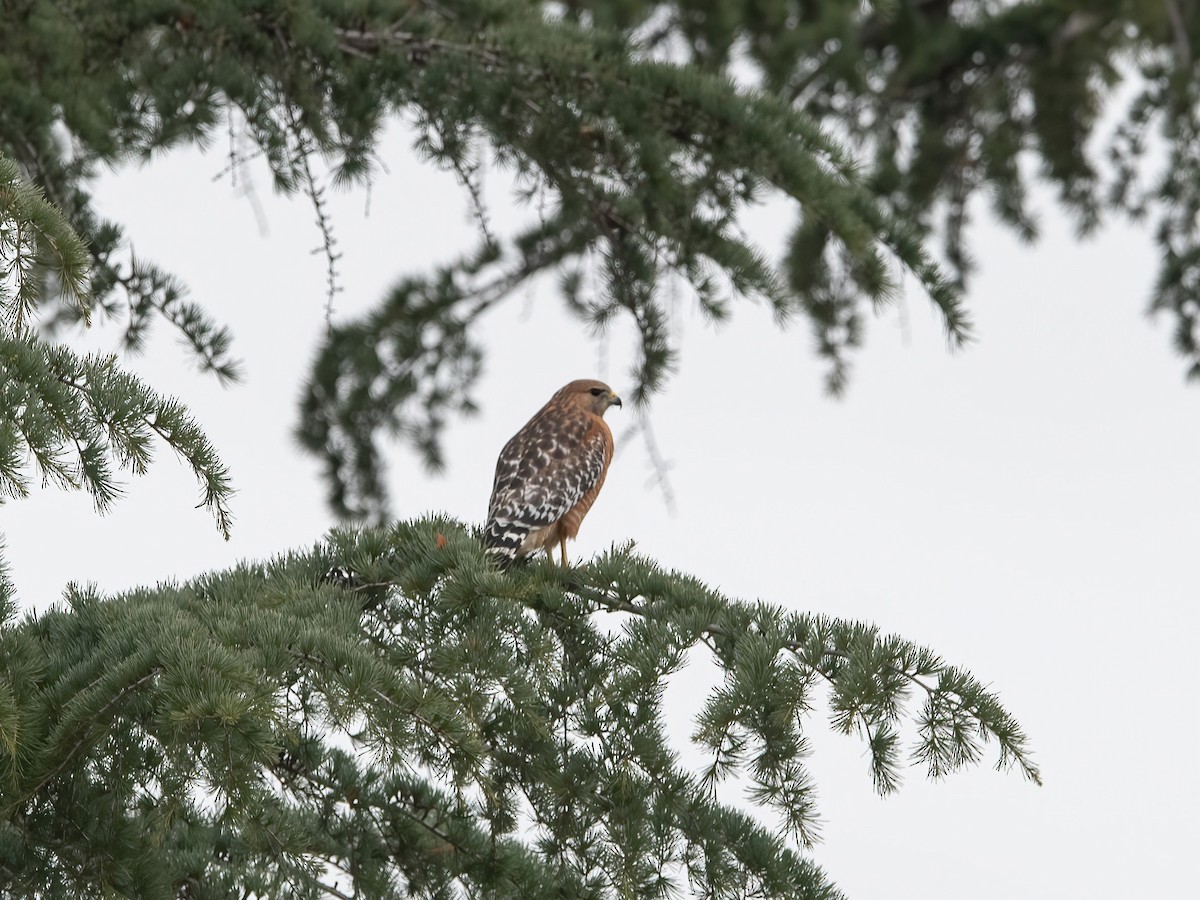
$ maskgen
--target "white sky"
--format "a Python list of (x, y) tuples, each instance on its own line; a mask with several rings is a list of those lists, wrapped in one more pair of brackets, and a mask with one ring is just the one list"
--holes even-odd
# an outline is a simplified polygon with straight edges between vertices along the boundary
[[(897, 796), (875, 797), (862, 744), (813, 722), (824, 839), (812, 856), (851, 898), (1109, 898), (1182, 896), (1200, 832), (1200, 778), (1197, 774), (1195, 552), (1200, 501), (1200, 388), (1186, 388), (1166, 328), (1143, 315), (1157, 263), (1149, 231), (1113, 226), (1083, 245), (1044, 197), (1045, 238), (1032, 249), (985, 223), (970, 234), (980, 266), (968, 298), (979, 341), (966, 352), (949, 354), (930, 304), (916, 291), (874, 323), (843, 402), (826, 399), (806, 323), (780, 333), (765, 310), (746, 306), (716, 334), (681, 299), (673, 325), (684, 346), (680, 371), (651, 413), (679, 507), (673, 516), (649, 484), (652, 468), (636, 440), (623, 449), (573, 551), (577, 558), (633, 538), (642, 552), (739, 597), (876, 623), (939, 652), (992, 686), (1031, 735), (1046, 787), (983, 767), (932, 785), (914, 768)], [(199, 301), (233, 329), (248, 377), (229, 391), (193, 371), (164, 327), (147, 355), (131, 363), (157, 387), (183, 397), (218, 446), (237, 484), (235, 537), (225, 544), (203, 511), (191, 475), (167, 454), (107, 517), (96, 517), (84, 496), (48, 490), (6, 507), (3, 527), (16, 584), (26, 606), (44, 608), (70, 580), (95, 582), (106, 592), (189, 576), (314, 543), (330, 525), (316, 462), (300, 454), (291, 436), (299, 390), (323, 327), (324, 259), (308, 252), (320, 242), (307, 203), (272, 197), (262, 168), (251, 167), (268, 230), (262, 234), (251, 204), (213, 177), (226, 160), (187, 152), (101, 180), (99, 209), (126, 224), (139, 253), (181, 276)], [(571, 378), (598, 376), (625, 392), (631, 343), (622, 328), (601, 349), (544, 288), (511, 298), (487, 322), (487, 370), (477, 395), (484, 413), (447, 433), (448, 473), (428, 478), (409, 451), (394, 450), (389, 480), (398, 517), (443, 511), (471, 523), (483, 519), (497, 451), (556, 388)], [(413, 162), (404, 137), (393, 134), (382, 153), (391, 171), (373, 189), (368, 216), (361, 191), (334, 199), (345, 317), (372, 306), (395, 279), (458, 256), (474, 235), (466, 199), (450, 177)], [(754, 227), (773, 247), (792, 222), (769, 209), (754, 215)], [(502, 175), (486, 184), (498, 226), (510, 223)], [(681, 720), (700, 699), (680, 689), (671, 695)], [(617, 437), (634, 416), (628, 407), (608, 414)], [(88, 336), (90, 346), (115, 347), (116, 328)]]

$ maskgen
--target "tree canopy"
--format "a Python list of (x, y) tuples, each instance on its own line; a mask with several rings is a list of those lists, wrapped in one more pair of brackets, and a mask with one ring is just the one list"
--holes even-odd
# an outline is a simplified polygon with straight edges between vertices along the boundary
[[(679, 351), (666, 324), (664, 295), (682, 286), (714, 323), (748, 300), (811, 325), (834, 391), (843, 389), (867, 312), (891, 301), (905, 281), (926, 294), (955, 346), (970, 339), (968, 223), (981, 201), (1025, 238), (1037, 237), (1029, 186), (1045, 180), (1085, 233), (1114, 213), (1151, 219), (1164, 259), (1150, 308), (1169, 314), (1190, 375), (1200, 375), (1197, 337), (1200, 171), (1192, 41), (1200, 22), (1186, 3), (1061, 0), (1019, 3), (924, 0), (528, 4), (511, 0), (294, 0), (288, 3), (162, 0), (4, 0), (0, 61), (0, 492), (20, 497), (34, 478), (88, 491), (101, 511), (119, 496), (118, 471), (144, 472), (158, 440), (185, 458), (221, 531), (230, 527), (228, 474), (186, 408), (125, 372), (115, 356), (80, 356), (58, 339), (73, 322), (117, 322), (127, 349), (143, 347), (156, 320), (178, 331), (203, 369), (231, 384), (239, 377), (231, 336), (173, 274), (138, 254), (114, 200), (92, 193), (97, 168), (228, 138), (230, 169), (264, 165), (277, 189), (311, 203), (327, 257), (329, 332), (303, 393), (298, 433), (325, 462), (332, 508), (344, 518), (386, 520), (380, 441), (400, 435), (436, 468), (448, 417), (469, 411), (484, 352), (479, 323), (520, 284), (545, 273), (558, 277), (564, 303), (591, 328), (628, 318), (640, 337), (634, 399), (644, 404), (666, 383)], [(462, 523), (427, 519), (336, 534), (310, 551), (111, 598), (74, 586), (60, 609), (18, 620), (8, 578), (0, 579), (0, 889), (21, 895), (262, 896), (666, 896), (838, 897), (806, 855), (817, 817), (804, 759), (813, 715), (865, 742), (875, 786), (890, 792), (909, 761), (936, 777), (984, 758), (1039, 778), (1021, 730), (991, 691), (932, 652), (866, 626), (738, 602), (623, 550), (567, 571), (538, 564), (500, 574)], [(386, 176), (375, 149), (386, 122), (397, 117), (416, 128), (415, 153), (456, 175), (477, 215), (478, 243), (405, 278), (361, 320), (339, 316), (337, 226), (326, 213), (328, 192)], [(697, 712), (695, 738), (710, 762), (700, 773), (681, 765), (662, 723), (672, 676), (695, 658), (717, 666), (721, 682)], [(506, 170), (532, 214), (516, 234), (494, 231), (478, 183), (484, 167)], [(742, 226), (745, 210), (771, 198), (791, 205), (796, 221), (780, 260)], [(756, 818), (721, 793), (724, 778), (745, 787)]]
[[(768, 304), (782, 322), (801, 316), (812, 326), (834, 390), (846, 386), (847, 352), (861, 342), (864, 311), (893, 299), (906, 275), (940, 309), (952, 344), (970, 336), (964, 293), (970, 269), (967, 224), (982, 202), (1026, 238), (1037, 237), (1029, 185), (1046, 180), (1086, 233), (1111, 212), (1152, 219), (1165, 259), (1150, 307), (1169, 314), (1192, 376), (1200, 372), (1196, 327), (1198, 170), (1193, 36), (1200, 28), (1186, 3), (1069, 0), (1017, 3), (942, 0), (713, 2), (531, 4), (509, 0), (247, 3), (152, 0), (8, 0), (0, 59), (0, 149), (64, 212), (89, 249), (97, 319), (120, 321), (128, 347), (141, 346), (155, 317), (182, 333), (204, 368), (229, 381), (238, 375), (230, 337), (173, 276), (142, 256), (89, 184), (95, 167), (158, 154), (180, 144), (230, 141), (230, 168), (266, 164), (277, 190), (306, 196), (315, 208), (329, 263), (329, 302), (337, 292), (336, 224), (326, 214), (327, 191), (384, 177), (375, 150), (384, 123), (397, 116), (417, 128), (416, 153), (456, 173), (479, 216), (480, 246), (448, 255), (432, 272), (410, 272), (363, 320), (336, 321), (306, 389), (299, 428), (303, 443), (326, 462), (332, 506), (341, 515), (385, 519), (386, 497), (378, 474), (382, 439), (399, 435), (436, 468), (441, 462), (440, 436), (450, 415), (469, 411), (483, 351), (478, 324), (514, 287), (541, 273), (557, 274), (566, 304), (593, 328), (626, 316), (641, 335), (635, 399), (645, 401), (664, 384), (680, 351), (666, 326), (664, 295), (683, 285), (706, 315), (719, 322), (746, 298)], [(494, 234), (478, 188), (482, 166), (506, 170), (536, 213), (522, 232)], [(747, 206), (784, 197), (797, 216), (784, 258), (776, 261), (738, 223)], [(80, 316), (67, 291), (46, 321), (51, 327)]]
[[(988, 689), (935, 654), (871, 627), (729, 600), (694, 580), (622, 550), (570, 570), (538, 563), (499, 573), (473, 532), (449, 520), (426, 519), (377, 530), (337, 534), (312, 550), (197, 579), (106, 598), (75, 587), (62, 608), (0, 630), (0, 890), (17, 896), (269, 897), (840, 897), (839, 892), (801, 851), (817, 833), (815, 788), (804, 767), (812, 719), (820, 710), (834, 729), (862, 740), (876, 787), (889, 793), (910, 762), (938, 777), (986, 757), (1038, 779), (1023, 732)], [(694, 737), (709, 761), (700, 772), (684, 767), (663, 723), (671, 679), (684, 665), (717, 665), (722, 681), (696, 711)], [(727, 779), (764, 812), (758, 819), (718, 793)]]

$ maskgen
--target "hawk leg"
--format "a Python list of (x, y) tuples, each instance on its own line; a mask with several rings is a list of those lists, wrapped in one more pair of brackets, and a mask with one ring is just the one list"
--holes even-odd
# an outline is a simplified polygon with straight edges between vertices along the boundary
[(561, 564), (565, 569), (568, 565), (566, 546), (567, 538), (564, 536), (560, 538)]

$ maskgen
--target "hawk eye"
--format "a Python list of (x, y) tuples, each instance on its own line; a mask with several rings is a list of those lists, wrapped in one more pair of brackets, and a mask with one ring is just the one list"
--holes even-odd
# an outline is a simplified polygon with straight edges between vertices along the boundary
[(605, 391), (601, 388), (591, 388), (590, 392), (592, 396), (601, 396)]

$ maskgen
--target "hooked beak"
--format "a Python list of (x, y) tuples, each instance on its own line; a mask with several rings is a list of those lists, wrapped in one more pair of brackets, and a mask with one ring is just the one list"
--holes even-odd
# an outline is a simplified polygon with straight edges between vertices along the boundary
[(611, 406), (622, 407), (622, 402), (620, 397), (614, 392), (610, 391), (609, 398), (609, 405)]

